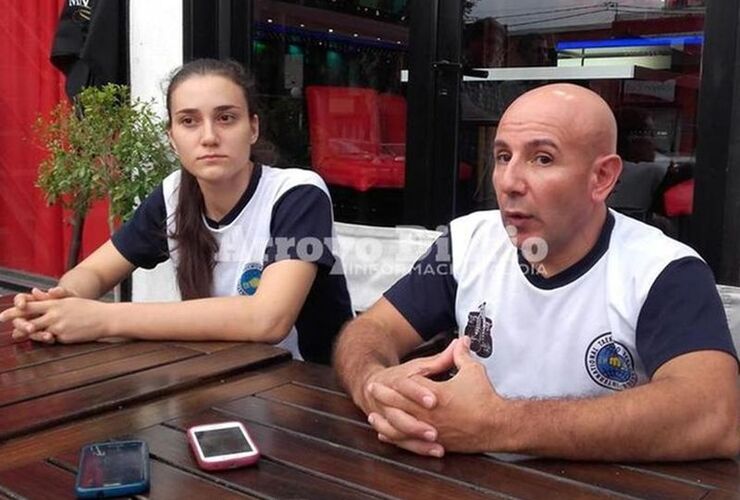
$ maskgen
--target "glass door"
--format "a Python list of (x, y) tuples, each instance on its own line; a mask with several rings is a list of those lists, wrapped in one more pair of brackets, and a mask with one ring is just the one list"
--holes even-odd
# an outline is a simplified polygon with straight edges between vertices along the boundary
[(255, 0), (253, 9), (251, 65), (263, 110), (263, 134), (273, 146), (273, 162), (276, 166), (311, 168), (321, 175), (329, 187), (334, 201), (336, 218), (341, 221), (388, 225), (400, 223), (406, 179), (406, 143), (407, 101), (406, 84), (401, 81), (401, 71), (408, 65), (409, 15), (406, 0), (307, 0), (297, 1)]

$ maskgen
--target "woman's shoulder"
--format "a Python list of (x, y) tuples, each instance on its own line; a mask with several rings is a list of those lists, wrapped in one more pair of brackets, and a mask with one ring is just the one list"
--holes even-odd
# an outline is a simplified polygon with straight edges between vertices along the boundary
[(278, 185), (288, 189), (302, 185), (315, 186), (328, 193), (328, 189), (322, 178), (315, 171), (298, 168), (281, 168), (262, 165), (262, 180), (266, 183)]

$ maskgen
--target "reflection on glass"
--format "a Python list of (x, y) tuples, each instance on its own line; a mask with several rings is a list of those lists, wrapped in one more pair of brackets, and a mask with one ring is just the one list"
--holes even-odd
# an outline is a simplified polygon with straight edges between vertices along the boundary
[(260, 0), (255, 3), (255, 34), (253, 42), (253, 67), (263, 107), (263, 132), (277, 148), (277, 165), (311, 168), (318, 172), (328, 184), (334, 200), (336, 218), (347, 221), (365, 221), (390, 224), (399, 216), (405, 172), (406, 114), (405, 88), (399, 78), (400, 70), (407, 66), (408, 16), (406, 0), (369, 0), (351, 1), (307, 0), (288, 2)]
[[(495, 207), (495, 197), (491, 185), (491, 147), (496, 125), (504, 109), (523, 92), (546, 83), (565, 81), (589, 87), (601, 95), (612, 107), (619, 121), (620, 153), (625, 161), (625, 169), (617, 190), (609, 201), (614, 208), (658, 226), (672, 235), (683, 237), (687, 232), (687, 214), (691, 213), (692, 169), (696, 143), (697, 106), (703, 38), (705, 1), (696, 0), (623, 0), (611, 2), (574, 2), (570, 0), (475, 0), (466, 2), (463, 57), (466, 65), (489, 70), (486, 78), (465, 78), (461, 99), (462, 121), (460, 141), (460, 158), (475, 167), (475, 189), (458, 197), (468, 201), (459, 207), (461, 212)], [(667, 204), (676, 185), (681, 187), (680, 202)]]

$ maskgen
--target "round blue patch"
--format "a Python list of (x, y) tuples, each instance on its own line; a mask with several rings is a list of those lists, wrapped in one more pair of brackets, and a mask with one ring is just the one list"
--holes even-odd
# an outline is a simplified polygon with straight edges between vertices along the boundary
[(633, 357), (627, 348), (622, 344), (613, 340), (610, 332), (601, 335), (592, 341), (586, 352), (586, 366), (590, 376), (596, 383), (604, 387), (615, 390), (620, 390), (632, 387), (637, 383), (637, 376), (634, 369)]
[(238, 284), (238, 293), (241, 295), (245, 295), (250, 296), (255, 294), (260, 282), (262, 270), (262, 266), (257, 263), (249, 263), (244, 266)]

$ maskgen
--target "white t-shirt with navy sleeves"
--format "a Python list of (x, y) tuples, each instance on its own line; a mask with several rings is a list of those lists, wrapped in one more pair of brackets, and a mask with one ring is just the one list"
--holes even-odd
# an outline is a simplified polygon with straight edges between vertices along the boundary
[(403, 279), (386, 292), (386, 297), (425, 339), (452, 327), (471, 338), (471, 351), (485, 366), (496, 391), (507, 397), (574, 397), (595, 396), (645, 383), (662, 364), (680, 354), (697, 350), (716, 349), (735, 354), (724, 313), (710, 270), (692, 249), (669, 238), (656, 229), (611, 211), (594, 248), (579, 262), (550, 279), (536, 273), (509, 239), (498, 211), (484, 211), (454, 220), (448, 231)]
[[(345, 280), (341, 272), (341, 265), (332, 251), (333, 228), (331, 204), (327, 188), (319, 176), (313, 172), (299, 169), (279, 169), (256, 164), (249, 185), (235, 207), (220, 221), (213, 221), (203, 215), (204, 224), (218, 242), (212, 296), (249, 295), (255, 294), (263, 269), (276, 261), (287, 259), (308, 260), (317, 264), (318, 272), (305, 303), (291, 332), (279, 345), (288, 349), (298, 358), (326, 363), (330, 361), (331, 345), (340, 327), (352, 314)], [(147, 198), (137, 210), (133, 218), (114, 235), (113, 243), (125, 258), (138, 267), (151, 268), (170, 257), (177, 264), (177, 243), (168, 236), (174, 233), (180, 170), (167, 177), (161, 186)]]

